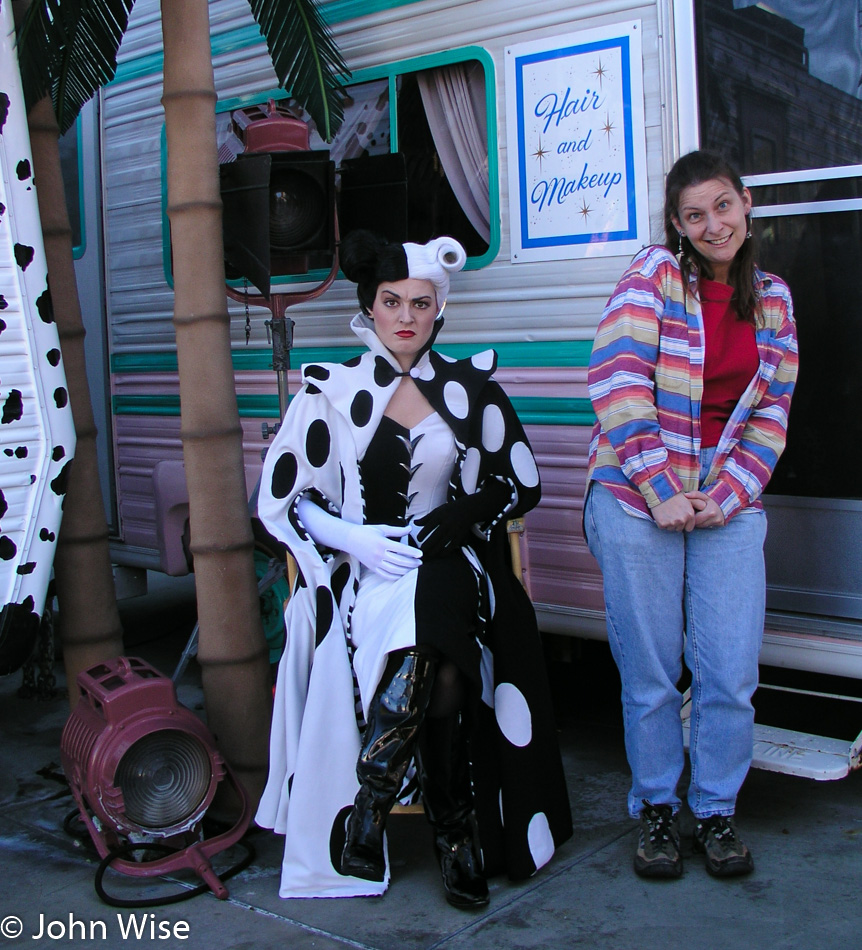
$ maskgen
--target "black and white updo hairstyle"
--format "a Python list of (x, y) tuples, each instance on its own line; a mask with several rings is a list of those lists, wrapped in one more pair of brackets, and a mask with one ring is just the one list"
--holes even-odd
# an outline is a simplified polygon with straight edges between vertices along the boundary
[(384, 282), (394, 282), (409, 278), (430, 280), (435, 289), (438, 310), (437, 319), (441, 316), (449, 290), (450, 273), (460, 271), (466, 262), (466, 252), (458, 241), (449, 237), (436, 238), (424, 245), (391, 243), (379, 234), (366, 230), (356, 230), (347, 235), (340, 246), (340, 266), (345, 276), (357, 285), (357, 296), (363, 312), (367, 315), (371, 312), (379, 285)]

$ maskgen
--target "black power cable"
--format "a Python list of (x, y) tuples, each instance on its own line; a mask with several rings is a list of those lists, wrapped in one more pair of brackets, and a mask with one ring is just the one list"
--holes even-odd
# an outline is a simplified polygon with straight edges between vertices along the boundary
[[(105, 873), (115, 859), (130, 855), (139, 850), (154, 850), (166, 854), (176, 853), (176, 849), (160, 843), (133, 843), (129, 842), (111, 851), (100, 863), (97, 870), (94, 883), (96, 893), (103, 902), (111, 906), (127, 908), (142, 908), (179, 903), (209, 891), (210, 887), (205, 883), (165, 897), (133, 899), (118, 898), (107, 893), (101, 884)], [(223, 882), (238, 874), (252, 863), (256, 855), (253, 845), (249, 841), (241, 840), (236, 843), (245, 849), (246, 855), (237, 863), (221, 874), (216, 876)]]

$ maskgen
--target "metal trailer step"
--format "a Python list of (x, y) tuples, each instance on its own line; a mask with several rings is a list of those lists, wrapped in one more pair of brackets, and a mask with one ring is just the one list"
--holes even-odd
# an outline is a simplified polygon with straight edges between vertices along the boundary
[[(755, 723), (753, 760), (751, 767), (824, 781), (841, 779), (862, 765), (862, 732), (852, 741), (828, 737)], [(682, 720), (685, 748), (689, 749), (690, 735), (690, 691), (685, 691), (682, 712)], [(860, 702), (858, 698), (820, 693), (783, 687), (777, 687), (762, 683), (760, 688), (771, 689)]]

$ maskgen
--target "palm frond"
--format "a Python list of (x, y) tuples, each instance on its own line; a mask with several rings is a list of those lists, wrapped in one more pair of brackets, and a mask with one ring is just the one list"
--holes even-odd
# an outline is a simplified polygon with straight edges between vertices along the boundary
[(50, 91), (61, 133), (71, 127), (82, 107), (92, 96), (98, 88), (112, 79), (116, 71), (117, 52), (128, 23), (128, 18), (135, 0), (32, 0), (18, 32), (18, 53), (27, 110)]
[(343, 81), (349, 78), (350, 73), (328, 28), (321, 17), (314, 0), (249, 0), (252, 12), (265, 38), (279, 83), (290, 91), (309, 113), (317, 126), (318, 131), (326, 141), (331, 141), (343, 118), (342, 95)]

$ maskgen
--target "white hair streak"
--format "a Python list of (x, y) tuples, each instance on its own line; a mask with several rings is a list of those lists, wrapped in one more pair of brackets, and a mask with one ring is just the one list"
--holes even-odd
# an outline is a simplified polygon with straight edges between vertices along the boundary
[(438, 307), (442, 310), (449, 291), (449, 274), (462, 270), (467, 260), (466, 251), (458, 241), (450, 237), (439, 237), (423, 245), (408, 243), (403, 245), (407, 259), (409, 277), (430, 280), (436, 289)]

